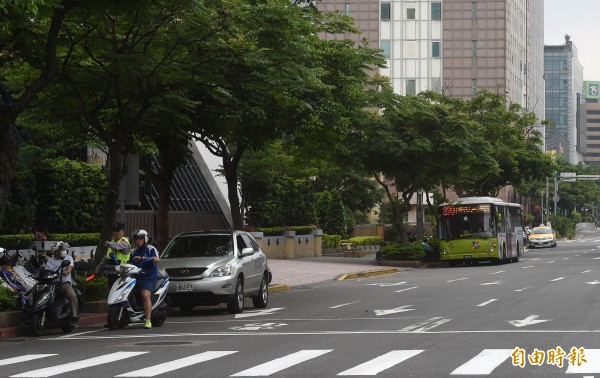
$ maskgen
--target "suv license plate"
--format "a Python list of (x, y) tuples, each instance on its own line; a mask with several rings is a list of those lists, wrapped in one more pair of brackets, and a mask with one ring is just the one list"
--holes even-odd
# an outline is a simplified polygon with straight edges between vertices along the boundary
[(176, 291), (193, 291), (192, 286), (192, 284), (186, 283), (177, 283), (176, 286)]

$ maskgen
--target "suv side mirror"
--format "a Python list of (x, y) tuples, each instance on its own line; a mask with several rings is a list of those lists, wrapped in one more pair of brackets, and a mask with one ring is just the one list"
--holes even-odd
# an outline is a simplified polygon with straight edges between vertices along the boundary
[(242, 249), (242, 256), (250, 256), (254, 254), (254, 249), (249, 247)]

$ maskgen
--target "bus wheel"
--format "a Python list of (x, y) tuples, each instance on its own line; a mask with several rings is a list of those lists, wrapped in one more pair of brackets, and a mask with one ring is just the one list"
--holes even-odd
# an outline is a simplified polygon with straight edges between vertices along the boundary
[(520, 253), (520, 247), (518, 243), (517, 246), (517, 256), (511, 260), (514, 262), (518, 262), (519, 261)]

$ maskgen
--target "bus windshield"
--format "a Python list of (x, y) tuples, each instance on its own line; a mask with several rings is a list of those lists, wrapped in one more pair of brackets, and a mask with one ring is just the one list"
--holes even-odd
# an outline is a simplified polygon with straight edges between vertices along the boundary
[(496, 236), (494, 224), (494, 218), (492, 215), (490, 204), (478, 204), (476, 205), (451, 205), (445, 206), (440, 209), (440, 216), (439, 227), (441, 240), (446, 240), (477, 237), (488, 238)]

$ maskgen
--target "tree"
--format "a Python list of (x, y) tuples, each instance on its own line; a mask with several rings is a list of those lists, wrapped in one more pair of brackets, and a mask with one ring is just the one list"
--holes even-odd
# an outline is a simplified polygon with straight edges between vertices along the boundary
[(12, 96), (8, 101), (0, 100), (0, 173), (0, 224), (3, 224), (4, 213), (17, 161), (19, 147), (18, 142), (16, 121), (35, 98), (55, 78), (60, 61), (57, 51), (59, 47), (59, 35), (62, 23), (65, 17), (77, 2), (68, 0), (56, 1), (31, 0), (29, 1), (0, 1), (0, 45), (2, 49), (0, 53), (0, 92), (3, 84)]
[(214, 154), (222, 158), (222, 170), (227, 182), (234, 227), (239, 229), (243, 224), (243, 207), (238, 196), (238, 172), (241, 159), (249, 151), (261, 150), (272, 141), (280, 139), (300, 144), (309, 138), (314, 144), (313, 151), (327, 151), (318, 147), (330, 146), (340, 141), (351, 124), (351, 117), (366, 105), (365, 87), (369, 82), (367, 69), (383, 63), (379, 53), (345, 40), (325, 41), (318, 37), (318, 32), (328, 30), (332, 33), (355, 32), (348, 18), (333, 15), (327, 20), (312, 8), (295, 7), (289, 1), (281, 0), (267, 3), (240, 3), (226, 10), (227, 20), (231, 26), (230, 35), (220, 47), (220, 54), (214, 61), (222, 68), (214, 80), (214, 87), (198, 87), (198, 99), (202, 105), (198, 107), (197, 122), (200, 128), (196, 137)]

